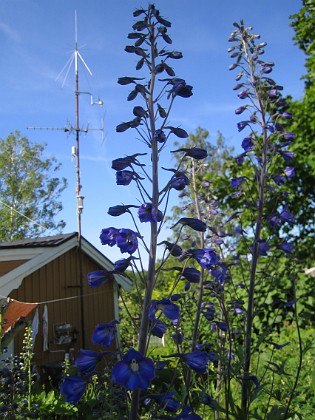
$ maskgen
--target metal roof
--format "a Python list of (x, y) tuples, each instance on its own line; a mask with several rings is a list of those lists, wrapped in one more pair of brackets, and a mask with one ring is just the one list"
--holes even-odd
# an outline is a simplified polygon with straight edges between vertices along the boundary
[(61, 234), (53, 236), (34, 238), (29, 238), (7, 242), (0, 242), (0, 249), (19, 248), (47, 247), (51, 247), (58, 246), (70, 239), (77, 236), (77, 232), (66, 234)]

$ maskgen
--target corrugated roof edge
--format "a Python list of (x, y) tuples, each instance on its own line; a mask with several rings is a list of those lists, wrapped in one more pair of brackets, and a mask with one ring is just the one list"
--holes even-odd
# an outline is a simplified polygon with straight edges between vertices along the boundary
[(50, 247), (57, 246), (70, 239), (78, 235), (77, 232), (71, 232), (73, 233), (55, 235), (55, 236), (40, 237), (36, 238), (28, 238), (20, 240), (13, 241), (7, 242), (0, 242), (0, 249), (16, 248), (35, 247)]

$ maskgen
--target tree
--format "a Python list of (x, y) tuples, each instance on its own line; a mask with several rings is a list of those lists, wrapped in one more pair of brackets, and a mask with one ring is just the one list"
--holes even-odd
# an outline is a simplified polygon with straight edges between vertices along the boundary
[(59, 199), (61, 192), (68, 186), (65, 178), (59, 178), (54, 176), (61, 166), (54, 157), (44, 158), (45, 144), (32, 143), (25, 137), (21, 137), (19, 132), (15, 131), (4, 140), (0, 138), (0, 240), (5, 241), (21, 239), (40, 235), (47, 230), (60, 230), (64, 228), (65, 224), (64, 220), (58, 221), (53, 220), (62, 209), (62, 205)]
[[(174, 206), (172, 209), (172, 215), (168, 218), (173, 221), (177, 220), (183, 213), (189, 217), (198, 217), (196, 209), (196, 199), (200, 210), (200, 216), (210, 225), (219, 227), (222, 217), (228, 218), (228, 215), (231, 210), (227, 204), (227, 196), (226, 192), (229, 186), (229, 178), (231, 171), (231, 162), (233, 154), (233, 148), (227, 146), (221, 133), (219, 132), (216, 139), (213, 143), (209, 140), (209, 133), (205, 128), (197, 127), (195, 134), (190, 135), (186, 142), (182, 145), (180, 150), (183, 148), (199, 148), (207, 150), (207, 157), (200, 162), (190, 158), (186, 158), (182, 163), (182, 167), (189, 180), (189, 184), (187, 188), (179, 194), (179, 200), (180, 206)], [(178, 166), (182, 160), (182, 152), (174, 153)], [(191, 236), (192, 242), (198, 241), (198, 235)], [(211, 232), (213, 240), (217, 236), (215, 232)], [(175, 141), (174, 146), (178, 147), (179, 143)], [(188, 242), (187, 246), (191, 246)]]
[(300, 49), (306, 54), (306, 61), (305, 65), (307, 72), (303, 78), (305, 81), (305, 90), (302, 100), (293, 101), (287, 97), (293, 117), (290, 129), (295, 133), (295, 138), (290, 149), (296, 154), (292, 163), (296, 168), (297, 176), (292, 179), (291, 188), (289, 192), (291, 196), (290, 210), (296, 215), (295, 227), (292, 231), (292, 238), (296, 244), (297, 256), (302, 260), (305, 265), (313, 265), (315, 260), (314, 244), (315, 228), (314, 220), (315, 200), (315, 158), (315, 50), (315, 0), (303, 0), (303, 6), (299, 12), (291, 17), (292, 21), (291, 25), (295, 31), (295, 40)]

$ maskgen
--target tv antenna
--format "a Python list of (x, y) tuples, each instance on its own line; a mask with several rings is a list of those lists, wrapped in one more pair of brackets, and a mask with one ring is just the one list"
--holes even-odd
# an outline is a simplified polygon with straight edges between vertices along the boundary
[(92, 73), (81, 54), (78, 48), (77, 25), (77, 13), (75, 10), (75, 48), (67, 62), (57, 77), (56, 80), (60, 78), (63, 73), (65, 76), (61, 87), (63, 87), (67, 79), (70, 70), (74, 62), (75, 82), (75, 124), (73, 125), (68, 121), (64, 127), (27, 127), (27, 129), (40, 130), (50, 130), (63, 131), (68, 134), (75, 133), (76, 141), (75, 146), (72, 147), (72, 155), (76, 160), (76, 187), (77, 209), (77, 218), (78, 234), (79, 244), (81, 241), (81, 236), (82, 232), (81, 223), (81, 216), (83, 209), (83, 204), (84, 196), (82, 196), (81, 191), (82, 185), (81, 185), (80, 162), (80, 134), (83, 133), (87, 134), (90, 131), (102, 131), (102, 142), (104, 139), (104, 122), (102, 118), (101, 123), (101, 127), (97, 128), (89, 127), (80, 128), (79, 121), (79, 101), (80, 95), (89, 95), (90, 97), (91, 105), (103, 106), (103, 102), (99, 97), (96, 101), (90, 92), (82, 91), (79, 90), (79, 62), (81, 62), (91, 77)]

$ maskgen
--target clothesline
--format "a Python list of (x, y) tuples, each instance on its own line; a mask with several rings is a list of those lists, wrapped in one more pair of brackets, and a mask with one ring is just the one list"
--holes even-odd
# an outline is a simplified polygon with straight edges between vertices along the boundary
[(12, 297), (0, 295), (1, 300), (2, 299), (6, 299), (9, 301), (13, 301), (24, 304), (28, 305), (35, 305), (33, 304), (39, 305), (48, 304), (63, 301), (72, 300), (70, 299), (75, 299), (83, 297), (87, 297), (101, 294), (108, 293), (113, 293), (110, 291), (106, 290), (95, 293), (92, 293), (62, 298), (44, 301), (38, 302), (26, 302), (20, 301), (16, 299), (10, 298)]

